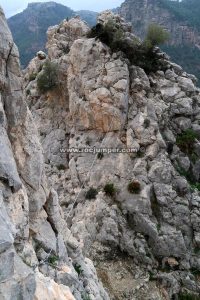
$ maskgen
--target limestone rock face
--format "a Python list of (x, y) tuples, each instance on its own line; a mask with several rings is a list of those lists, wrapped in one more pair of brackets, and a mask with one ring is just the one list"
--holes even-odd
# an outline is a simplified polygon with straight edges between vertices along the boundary
[(112, 58), (107, 48), (99, 42), (97, 42), (93, 39), (88, 40), (84, 39), (80, 39), (75, 42), (71, 48), (69, 57), (70, 63), (68, 73), (69, 106), (69, 108), (72, 120), (76, 128), (90, 130), (95, 129), (105, 132), (123, 129), (125, 122), (128, 106), (128, 95), (129, 75), (127, 65), (118, 58)]
[[(200, 200), (199, 189), (200, 168), (199, 147), (200, 91), (195, 85), (195, 77), (183, 71), (181, 67), (173, 63), (159, 49), (155, 49), (165, 62), (166, 69), (148, 74), (138, 66), (132, 65), (120, 52), (114, 53), (97, 39), (89, 39), (80, 35), (71, 43), (70, 52), (60, 51), (58, 56), (52, 56), (50, 36), (47, 46), (49, 50), (49, 58), (58, 63), (63, 80), (61, 86), (62, 94), (55, 90), (42, 95), (38, 92), (36, 81), (26, 82), (24, 90), (28, 91), (27, 102), (31, 110), (40, 135), (40, 140), (44, 150), (45, 170), (52, 189), (45, 206), (45, 211), (39, 212), (33, 228), (37, 241), (43, 244), (37, 255), (42, 258), (49, 247), (48, 241), (52, 239), (51, 248), (55, 248), (50, 230), (46, 239), (45, 233), (48, 229), (41, 216), (46, 214), (55, 231), (63, 235), (59, 245), (67, 244), (67, 254), (75, 264), (76, 274), (69, 272), (62, 277), (60, 270), (61, 283), (67, 283), (77, 300), (79, 295), (76, 288), (77, 273), (85, 288), (82, 293), (86, 292), (90, 299), (172, 299), (186, 291), (198, 295), (200, 291), (198, 274), (200, 270), (199, 246), (200, 242), (199, 206)], [(99, 18), (102, 23), (111, 18), (124, 28), (128, 35), (132, 34), (129, 27), (121, 18), (105, 11)], [(100, 148), (110, 149), (110, 153), (95, 156), (90, 150)], [(38, 63), (33, 60), (26, 71), (26, 80)], [(62, 22), (57, 28), (56, 41), (62, 41)], [(74, 19), (64, 26), (80, 26), (80, 19)], [(97, 279), (97, 274), (108, 291), (109, 297)], [(108, 191), (105, 186), (112, 183), (115, 188)], [(61, 224), (69, 228), (63, 233)], [(43, 265), (42, 270), (45, 275), (47, 271)], [(95, 263), (96, 271), (92, 264), (90, 258)], [(116, 153), (116, 149), (127, 150)], [(81, 33), (86, 26), (82, 23)], [(186, 144), (182, 143), (186, 136)], [(91, 197), (91, 187), (94, 193)], [(85, 147), (88, 151), (81, 151)]]
[[(23, 80), (19, 65), (19, 55), (6, 22), (2, 9), (0, 8), (0, 136), (0, 296), (0, 300), (22, 299), (55, 300), (60, 299), (67, 300), (80, 299), (91, 296), (95, 299), (108, 299), (107, 294), (98, 280), (97, 275), (92, 262), (88, 263), (82, 252), (79, 244), (70, 231), (64, 219), (64, 215), (59, 203), (57, 192), (51, 188), (45, 173), (45, 163), (42, 146), (40, 142), (39, 135), (31, 113), (27, 106), (23, 92), (23, 87), (28, 79)], [(38, 56), (29, 68), (32, 74), (42, 66), (45, 56)], [(76, 264), (78, 269), (83, 267), (84, 271), (80, 279), (75, 269)], [(63, 134), (62, 130), (54, 134), (61, 140)]]
[(68, 53), (73, 43), (76, 39), (80, 38), (85, 35), (89, 30), (89, 26), (77, 16), (77, 17), (73, 18), (68, 21), (64, 21), (58, 26), (59, 25), (55, 26), (49, 28), (47, 34), (48, 40), (47, 45), (48, 53), (50, 58), (58, 58), (64, 54), (62, 53)]
[(58, 300), (56, 299), (65, 300), (75, 300), (70, 291), (67, 287), (63, 285), (59, 285), (52, 280), (44, 277), (43, 275), (39, 273), (37, 278), (36, 281), (36, 291), (34, 296), (34, 300), (42, 300), (40, 299), (49, 300)]

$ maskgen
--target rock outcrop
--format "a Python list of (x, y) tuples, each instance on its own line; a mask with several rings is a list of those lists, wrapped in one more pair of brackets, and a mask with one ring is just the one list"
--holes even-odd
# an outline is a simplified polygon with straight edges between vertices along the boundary
[[(25, 87), (28, 104), (32, 112), (44, 152), (46, 174), (53, 189), (45, 206), (45, 211), (57, 232), (60, 233), (60, 217), (68, 226), (72, 234), (79, 242), (82, 253), (93, 260), (99, 277), (108, 291), (110, 299), (173, 299), (186, 292), (196, 295), (200, 293), (199, 273), (200, 269), (200, 226), (199, 219), (200, 197), (198, 189), (200, 174), (199, 141), (200, 126), (199, 122), (200, 104), (200, 91), (195, 85), (196, 80), (195, 76), (188, 74), (179, 66), (169, 61), (166, 55), (156, 50), (167, 66), (165, 70), (159, 70), (155, 73), (146, 74), (144, 70), (135, 65), (131, 65), (121, 52), (114, 53), (98, 39), (89, 39), (85, 36), (86, 30), (85, 24), (77, 18), (49, 30), (47, 47), (50, 61), (58, 64), (60, 83), (56, 90), (41, 95), (37, 88), (37, 79), (41, 73), (44, 62), (34, 57), (25, 73)], [(96, 271), (87, 258), (84, 263), (79, 259), (76, 267), (82, 278), (86, 272), (86, 265), (91, 271), (89, 278), (96, 278)], [(129, 24), (125, 25), (121, 18), (105, 11), (98, 20), (105, 23), (112, 17), (124, 30), (130, 30)], [(95, 287), (90, 285), (89, 299), (108, 299), (103, 293), (99, 298), (94, 293)], [(99, 148), (110, 149), (110, 153), (95, 156), (90, 150)], [(48, 240), (52, 240), (51, 235), (44, 241), (41, 233), (37, 235), (39, 241), (48, 248)], [(70, 52), (61, 51), (60, 44), (65, 40), (68, 44)], [(28, 77), (37, 70), (38, 74), (35, 80), (29, 82)], [(113, 184), (115, 190), (105, 191), (106, 184)], [(37, 223), (39, 229), (45, 234), (48, 228)], [(69, 243), (67, 234), (63, 236), (65, 245)], [(88, 197), (88, 191), (95, 190), (95, 195)], [(113, 149), (125, 149), (118, 153)], [(81, 149), (90, 149), (85, 152)], [(128, 148), (133, 150), (130, 154)]]
[[(0, 230), (0, 300), (27, 299), (41, 300), (45, 299), (54, 300), (61, 299), (65, 300), (82, 299), (109, 299), (98, 279), (92, 262), (83, 256), (79, 243), (73, 236), (66, 224), (63, 213), (58, 201), (58, 195), (49, 183), (45, 173), (45, 168), (43, 150), (39, 139), (39, 135), (30, 111), (27, 106), (23, 92), (23, 80), (19, 65), (19, 55), (6, 22), (2, 9), (0, 9), (0, 37), (1, 41), (0, 52)], [(44, 61), (38, 56), (38, 66)]]

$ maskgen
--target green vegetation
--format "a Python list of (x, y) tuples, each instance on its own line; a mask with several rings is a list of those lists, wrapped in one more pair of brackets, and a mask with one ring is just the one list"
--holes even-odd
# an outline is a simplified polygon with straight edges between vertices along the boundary
[(197, 255), (199, 255), (200, 253), (200, 249), (197, 245), (194, 249), (194, 253)]
[(195, 140), (199, 137), (198, 136), (192, 129), (188, 129), (186, 130), (177, 136), (176, 142), (177, 146), (181, 149), (181, 151), (187, 154), (192, 154), (194, 147)]
[(80, 274), (84, 271), (81, 269), (81, 266), (77, 264), (76, 265), (75, 263), (74, 268), (78, 275), (82, 275)]
[(38, 75), (37, 80), (37, 84), (38, 88), (41, 93), (45, 93), (56, 88), (58, 85), (58, 68), (57, 64), (54, 63), (47, 60), (44, 65), (42, 72)]
[(193, 183), (195, 184), (191, 184), (192, 189), (198, 189), (196, 190), (200, 191), (200, 183)]
[(113, 197), (115, 195), (116, 191), (115, 187), (113, 183), (107, 183), (104, 188), (104, 191), (107, 196)]
[(144, 126), (145, 128), (149, 128), (150, 124), (150, 120), (149, 119), (145, 119), (144, 122)]
[(37, 73), (32, 73), (29, 77), (29, 82), (30, 82), (36, 79), (37, 75)]
[(119, 50), (121, 42), (124, 37), (124, 33), (122, 29), (119, 24), (112, 20), (110, 20), (104, 25), (100, 24), (102, 23), (97, 23), (89, 32), (87, 36), (89, 37), (87, 38), (99, 38), (101, 41), (102, 42), (108, 45), (112, 50), (112, 51), (116, 51)]
[(155, 47), (157, 45), (161, 45), (165, 43), (166, 43), (169, 38), (169, 33), (160, 26), (156, 24), (150, 24), (148, 28), (147, 35), (145, 39), (145, 43), (151, 48), (151, 47)]
[(200, 296), (199, 296), (192, 294), (184, 293), (180, 293), (178, 297), (178, 300), (200, 300)]
[(91, 29), (88, 34), (88, 38), (93, 38), (100, 39), (104, 43), (109, 46), (112, 52), (122, 51), (132, 64), (137, 65), (142, 68), (146, 71), (146, 73), (154, 72), (161, 69), (165, 70), (165, 66), (162, 64), (161, 60), (154, 51), (154, 46), (164, 43), (167, 39), (169, 35), (163, 28), (158, 25), (154, 24), (149, 27), (147, 35), (143, 43), (140, 43), (138, 39), (134, 38), (126, 38), (125, 34), (120, 24), (116, 23), (114, 20), (110, 20), (104, 25), (99, 23)]
[(26, 93), (27, 96), (31, 94), (31, 92), (29, 88), (28, 90), (27, 88)]
[(50, 256), (48, 259), (48, 263), (52, 265), (52, 266), (56, 266), (59, 259), (59, 257), (57, 256)]
[(140, 158), (144, 157), (145, 155), (145, 150), (141, 149), (137, 152), (137, 157)]
[(141, 186), (139, 182), (137, 181), (133, 181), (129, 183), (127, 187), (128, 191), (132, 194), (139, 194), (141, 190)]
[(82, 293), (82, 300), (91, 300), (90, 296), (88, 294), (84, 293), (83, 295)]
[(161, 228), (161, 224), (157, 224), (156, 226), (157, 228), (158, 233), (159, 232)]
[[(198, 182), (196, 182), (196, 180), (193, 175), (191, 171), (190, 170), (186, 171), (182, 168), (179, 166), (177, 166), (176, 169), (177, 171), (180, 175), (181, 176), (185, 177), (188, 182), (189, 183), (192, 190), (198, 189), (196, 190), (200, 191), (200, 183)], [(182, 195), (183, 191), (179, 191), (180, 195)]]
[[(191, 272), (194, 276), (200, 276), (200, 270), (196, 269), (197, 268), (193, 268), (192, 267)], [(200, 300), (200, 299), (199, 298), (199, 300)]]
[(59, 171), (64, 170), (68, 169), (67, 168), (65, 165), (61, 164), (57, 166), (57, 168)]
[(86, 199), (90, 200), (95, 199), (98, 193), (98, 191), (94, 188), (90, 188), (87, 192), (85, 196)]
[(195, 180), (191, 172), (190, 173), (190, 169), (189, 171), (185, 171), (184, 169), (179, 166), (177, 166), (176, 169), (177, 171), (180, 175), (181, 176), (185, 177), (190, 184), (193, 185), (195, 184)]

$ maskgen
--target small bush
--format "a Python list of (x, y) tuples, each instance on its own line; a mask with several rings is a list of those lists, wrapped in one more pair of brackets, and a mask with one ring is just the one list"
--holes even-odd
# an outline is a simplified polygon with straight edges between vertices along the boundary
[(31, 94), (31, 92), (29, 88), (28, 90), (27, 88), (26, 93), (27, 96)]
[(148, 28), (147, 34), (144, 43), (145, 41), (145, 45), (146, 43), (147, 48), (151, 48), (156, 46), (157, 45), (161, 45), (168, 41), (169, 37), (169, 32), (168, 32), (163, 28), (160, 25), (156, 24), (150, 24)]
[(194, 183), (196, 184), (191, 184), (192, 189), (198, 189), (196, 190), (200, 191), (200, 183)]
[(161, 64), (160, 59), (157, 55), (153, 50), (154, 46), (162, 43), (167, 40), (168, 33), (161, 27), (157, 25), (153, 25), (149, 28), (147, 36), (144, 42), (142, 43), (135, 37), (131, 38), (126, 36), (121, 25), (117, 23), (113, 20), (109, 20), (105, 25), (99, 23), (91, 29), (88, 35), (89, 38), (93, 38), (100, 39), (100, 41), (110, 47), (113, 52), (122, 51), (132, 64), (136, 65), (144, 69), (147, 73), (154, 72), (160, 69), (165, 70), (165, 67)]
[(38, 88), (41, 93), (45, 93), (56, 88), (58, 84), (58, 68), (57, 64), (53, 63), (54, 62), (46, 61), (45, 63), (42, 71), (39, 75), (37, 79), (37, 84)]
[(57, 166), (57, 168), (59, 171), (64, 170), (68, 169), (67, 168), (65, 165), (61, 164)]
[(98, 191), (94, 188), (90, 188), (87, 192), (85, 196), (86, 199), (90, 200), (95, 199), (98, 193)]
[(185, 177), (190, 184), (195, 184), (195, 179), (191, 171), (190, 170), (188, 171), (184, 170), (179, 164), (176, 168), (177, 171), (180, 175), (181, 176)]
[(187, 129), (182, 133), (177, 136), (176, 143), (181, 150), (183, 152), (187, 154), (192, 154), (194, 146), (195, 140), (197, 139), (198, 135), (191, 129)]
[(91, 300), (90, 296), (87, 294), (82, 294), (82, 300)]
[(109, 183), (105, 185), (104, 190), (105, 194), (108, 196), (113, 197), (115, 195), (116, 191), (116, 190), (113, 183)]
[(29, 77), (29, 82), (34, 81), (36, 79), (37, 75), (38, 74), (33, 72)]
[(151, 123), (149, 119), (145, 119), (144, 122), (144, 126), (145, 128), (149, 128), (149, 127)]
[(127, 187), (128, 191), (132, 194), (139, 194), (141, 190), (141, 186), (139, 182), (137, 181), (133, 181), (129, 183)]
[(80, 275), (83, 271), (81, 268), (81, 266), (77, 264), (75, 264), (74, 268), (78, 275)]
[(197, 255), (199, 255), (200, 253), (200, 249), (197, 245), (194, 249), (194, 253)]
[(107, 45), (114, 51), (120, 50), (120, 43), (122, 40), (124, 36), (124, 33), (119, 24), (117, 24), (114, 20), (110, 19), (105, 25), (103, 25), (100, 23), (99, 23), (91, 29), (87, 36), (90, 38), (98, 38), (102, 41), (101, 42), (106, 44)]
[(196, 269), (197, 268), (193, 268), (192, 267), (191, 272), (194, 276), (198, 276), (199, 278), (200, 274), (200, 270)]
[(48, 259), (48, 261), (51, 265), (56, 266), (57, 262), (59, 259), (59, 257), (57, 256), (50, 256)]

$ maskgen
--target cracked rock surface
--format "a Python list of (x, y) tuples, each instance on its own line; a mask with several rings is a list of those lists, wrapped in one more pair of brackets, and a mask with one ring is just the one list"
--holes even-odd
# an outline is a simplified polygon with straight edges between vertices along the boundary
[[(3, 265), (2, 278), (2, 299), (12, 299), (11, 294), (22, 293), (22, 299), (41, 299), (41, 289), (48, 293), (50, 286), (52, 292), (48, 299), (105, 299), (154, 300), (174, 299), (184, 291), (197, 296), (200, 292), (200, 228), (199, 217), (200, 197), (198, 187), (200, 175), (199, 143), (200, 135), (200, 91), (195, 84), (195, 77), (183, 71), (181, 67), (171, 62), (166, 55), (157, 50), (167, 66), (165, 71), (160, 70), (155, 73), (146, 74), (144, 70), (130, 63), (120, 52), (114, 53), (98, 39), (90, 39), (86, 37), (88, 26), (77, 17), (48, 30), (47, 58), (35, 57), (24, 72), (24, 81), (22, 81), (15, 45), (11, 51), (12, 40), (2, 13), (1, 18), (4, 23), (4, 47), (1, 54), (2, 68), (1, 94), (2, 148), (11, 156), (8, 161), (0, 154), (2, 209), (0, 219), (2, 246), (0, 256)], [(58, 64), (59, 87), (42, 95), (37, 86), (37, 79), (43, 70), (46, 59)], [(93, 153), (71, 153), (64, 150), (71, 148), (81, 149), (94, 147), (135, 149), (134, 153), (109, 153), (95, 157)], [(110, 18), (119, 24), (127, 36), (132, 36), (130, 25), (108, 11), (99, 15), (99, 22), (106, 23)], [(115, 191), (108, 193), (104, 187), (112, 183)], [(180, 143), (190, 135), (190, 145)], [(92, 187), (95, 197), (87, 196)], [(29, 80), (32, 73), (36, 74), (35, 79)]]
[[(7, 300), (21, 299), (25, 300), (41, 300), (45, 299), (52, 300), (67, 300), (82, 299), (88, 297), (92, 299), (109, 299), (107, 294), (98, 280), (96, 272), (92, 263), (89, 259), (84, 257), (80, 245), (68, 228), (64, 219), (64, 215), (59, 203), (57, 193), (50, 184), (45, 173), (45, 160), (38, 132), (31, 113), (27, 106), (23, 92), (23, 78), (20, 71), (18, 51), (14, 43), (6, 22), (2, 9), (0, 9), (0, 129), (0, 300)], [(79, 268), (84, 268), (84, 274), (78, 272)]]

